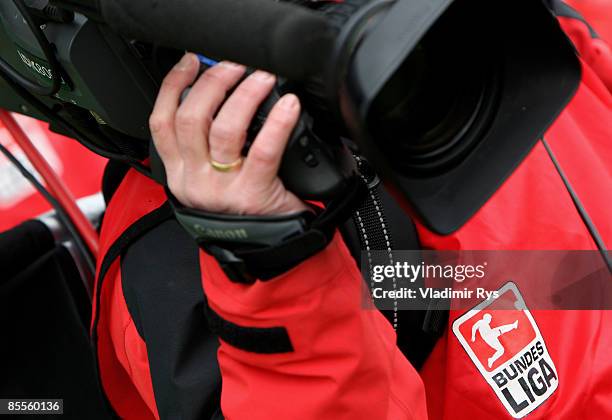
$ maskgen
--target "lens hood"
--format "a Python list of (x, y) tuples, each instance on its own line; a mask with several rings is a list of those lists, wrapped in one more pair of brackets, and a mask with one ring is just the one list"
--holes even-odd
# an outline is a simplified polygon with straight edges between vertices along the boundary
[[(336, 49), (336, 63), (344, 63), (334, 77), (342, 116), (365, 156), (371, 161), (402, 205), (418, 216), (427, 227), (439, 234), (448, 234), (458, 229), (475, 214), (513, 172), (574, 95), (581, 77), (579, 62), (574, 49), (547, 6), (542, 1), (518, 0), (511, 3), (493, 2), (486, 0), (399, 0), (357, 28), (345, 28), (344, 39), (350, 39), (351, 49)], [(456, 131), (444, 131), (450, 140), (438, 146), (424, 136), (443, 129), (443, 122)], [(445, 103), (456, 105), (420, 131), (415, 128), (426, 118), (445, 108)], [(413, 162), (426, 162), (425, 155), (419, 156), (419, 146), (444, 164), (429, 161), (426, 171)], [(427, 50), (428, 37), (435, 32), (447, 42)], [(479, 101), (453, 102), (454, 98), (469, 98), (464, 88), (473, 85), (472, 97), (480, 96)], [(427, 60), (415, 57), (424, 46)], [(386, 98), (395, 98), (396, 104)]]

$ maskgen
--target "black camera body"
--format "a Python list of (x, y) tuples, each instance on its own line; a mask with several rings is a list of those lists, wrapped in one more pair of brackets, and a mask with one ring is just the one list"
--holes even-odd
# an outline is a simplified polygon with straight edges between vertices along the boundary
[[(299, 120), (288, 142), (279, 171), (279, 175), (287, 189), (295, 193), (298, 197), (308, 200), (328, 200), (344, 192), (349, 186), (351, 179), (357, 176), (357, 168), (351, 152), (342, 142), (337, 133), (331, 132), (320, 134), (315, 130), (314, 120), (307, 110), (302, 110)], [(267, 116), (274, 105), (287, 90), (288, 81), (282, 80), (275, 87), (272, 92), (259, 108), (248, 133), (246, 148), (248, 148), (265, 122)]]
[[(141, 0), (13, 0), (0, 3), (0, 56), (17, 71), (44, 85), (55, 72), (62, 72), (61, 88), (52, 96), (36, 95), (2, 72), (0, 106), (51, 122), (52, 128), (72, 136), (102, 155), (126, 161), (146, 173), (140, 162), (149, 155), (148, 119), (161, 78), (185, 50), (266, 70), (283, 76), (290, 84), (279, 86), (260, 111), (256, 125), (265, 119), (266, 111), (288, 85), (299, 94), (306, 109), (284, 155), (281, 176), (287, 187), (303, 198), (324, 200), (342, 194), (343, 187), (357, 175), (340, 135), (350, 136), (396, 194), (397, 200), (437, 233), (447, 234), (461, 227), (506, 180), (573, 96), (580, 80), (580, 66), (572, 46), (546, 4), (539, 0), (515, 0), (510, 11), (507, 4), (485, 0), (369, 0), (273, 2), (268, 0), (208, 0), (204, 2)], [(57, 70), (49, 63), (28, 25), (13, 5), (22, 1), (31, 5), (57, 58)], [(46, 18), (43, 3), (71, 13)], [(318, 130), (323, 124), (333, 128), (331, 137)]]
[[(328, 132), (323, 135), (325, 139), (315, 130), (313, 117), (306, 110), (302, 110), (298, 121), (287, 144), (279, 172), (279, 176), (282, 180), (285, 187), (304, 200), (330, 200), (346, 191), (350, 186), (352, 180), (357, 176), (357, 165), (349, 148), (342, 142), (337, 133), (333, 132)], [(259, 107), (249, 128), (242, 154), (246, 156), (250, 147), (264, 124), (271, 110), (281, 96), (294, 90), (289, 82), (281, 78), (276, 83), (270, 94)], [(150, 150), (150, 160), (153, 178), (162, 183), (166, 184), (166, 176), (162, 161), (151, 141)], [(206, 71), (210, 65), (202, 63), (200, 71)], [(190, 87), (182, 95), (183, 99), (190, 93)], [(247, 75), (253, 72), (249, 70)]]
[[(106, 30), (82, 14), (76, 13), (70, 22), (56, 22), (50, 19), (42, 24), (42, 31), (53, 47), (60, 66), (62, 81), (60, 90), (51, 97), (38, 97), (51, 107), (66, 107), (78, 115), (80, 110), (84, 120), (89, 112), (92, 120), (131, 137), (144, 140), (148, 138), (148, 117), (156, 96), (156, 82), (148, 64), (134, 44), (126, 41), (112, 31)], [(0, 5), (0, 56), (19, 72), (43, 85), (51, 83), (52, 70), (31, 30), (12, 1), (2, 1)], [(29, 113), (34, 110), (26, 101), (18, 97), (6, 83), (1, 83), (2, 106), (17, 112)], [(45, 119), (43, 115), (32, 113), (36, 118)]]
[[(48, 106), (64, 109), (71, 116), (94, 126), (105, 126), (110, 135), (124, 136), (134, 143), (147, 143), (149, 139), (148, 120), (161, 79), (180, 52), (126, 40), (82, 14), (76, 13), (69, 22), (43, 22), (43, 32), (56, 51), (62, 78), (61, 87), (53, 96), (43, 99)], [(356, 176), (355, 165), (350, 152), (339, 139), (333, 142), (328, 138), (324, 141), (314, 132), (313, 119), (304, 110), (289, 142), (280, 171), (285, 186), (303, 199), (327, 200), (341, 193), (347, 186), (350, 179)], [(42, 85), (49, 84), (52, 78), (52, 66), (46, 61), (39, 45), (14, 3), (9, 1), (0, 4), (0, 41), (0, 55), (7, 58), (11, 65)], [(251, 139), (258, 132), (271, 108), (290, 83), (279, 84), (261, 107), (249, 132)], [(27, 102), (18, 100), (3, 104), (8, 108), (43, 120), (45, 116), (32, 112)], [(166, 180), (154, 149), (151, 153), (154, 179)], [(17, 99), (14, 94), (7, 93), (3, 98)], [(2, 90), (9, 91), (10, 87), (2, 85)]]

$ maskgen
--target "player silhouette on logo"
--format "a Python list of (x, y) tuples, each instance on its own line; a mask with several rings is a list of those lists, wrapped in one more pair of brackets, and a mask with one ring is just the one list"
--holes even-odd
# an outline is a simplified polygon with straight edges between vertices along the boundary
[(518, 327), (518, 320), (517, 320), (511, 324), (503, 325), (492, 329), (490, 325), (492, 318), (490, 314), (486, 313), (481, 320), (477, 321), (472, 328), (472, 334), (471, 341), (475, 342), (476, 332), (478, 331), (482, 339), (492, 348), (497, 351), (488, 359), (488, 367), (490, 368), (495, 361), (504, 354), (505, 350), (499, 339), (500, 336)]

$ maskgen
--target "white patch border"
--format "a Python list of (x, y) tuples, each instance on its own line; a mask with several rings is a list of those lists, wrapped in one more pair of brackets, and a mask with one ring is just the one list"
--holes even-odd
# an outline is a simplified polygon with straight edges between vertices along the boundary
[(546, 401), (554, 394), (558, 387), (559, 381), (559, 376), (555, 365), (542, 334), (530, 311), (527, 307), (523, 298), (515, 282), (509, 281), (502, 286), (498, 291), (499, 298), (507, 291), (513, 291), (518, 298), (519, 304), (536, 332), (536, 336), (530, 344), (535, 342), (540, 337), (544, 349), (552, 363), (552, 368), (557, 378), (554, 384), (548, 389), (551, 389), (550, 394), (544, 399), (536, 405), (535, 404), (527, 411), (518, 415), (514, 411), (505, 400), (499, 396), (493, 384), (488, 379), (492, 372), (488, 372), (480, 362), (478, 358), (467, 341), (460, 332), (459, 328), (463, 323), (471, 318), (494, 303), (498, 299), (486, 299), (481, 302), (471, 309), (467, 311), (453, 321), (452, 330), (454, 334), (466, 352), (485, 380), (491, 387), (494, 393), (507, 411), (514, 418), (519, 419), (524, 417), (531, 413)]

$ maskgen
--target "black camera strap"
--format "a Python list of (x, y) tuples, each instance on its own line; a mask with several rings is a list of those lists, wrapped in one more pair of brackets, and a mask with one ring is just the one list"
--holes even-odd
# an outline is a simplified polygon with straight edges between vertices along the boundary
[(336, 228), (348, 219), (367, 191), (367, 186), (356, 176), (349, 184), (344, 194), (326, 204), (324, 209), (319, 208), (290, 215), (276, 216), (241, 216), (209, 213), (194, 209), (184, 207), (167, 191), (178, 221), (195, 240), (204, 251), (215, 257), (230, 280), (241, 283), (252, 284), (257, 279), (264, 281), (271, 279), (289, 270), (326, 247), (332, 239)]

